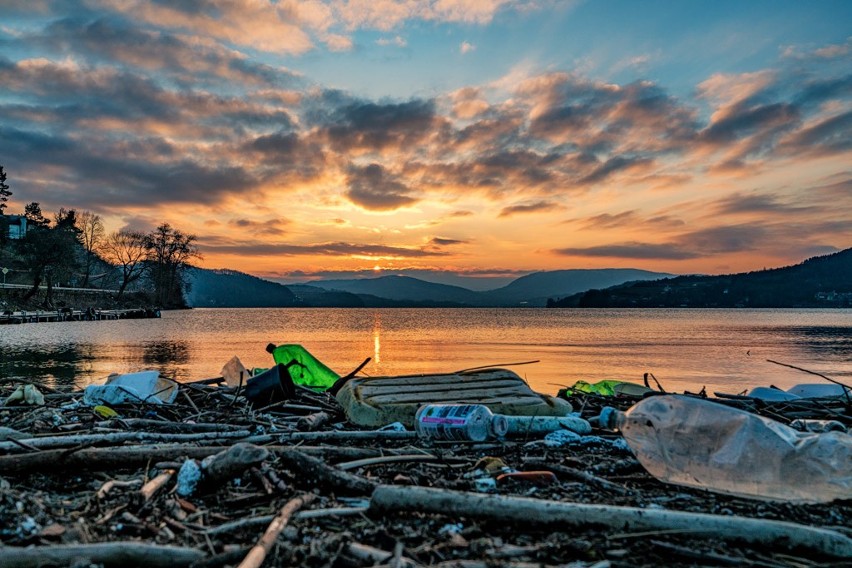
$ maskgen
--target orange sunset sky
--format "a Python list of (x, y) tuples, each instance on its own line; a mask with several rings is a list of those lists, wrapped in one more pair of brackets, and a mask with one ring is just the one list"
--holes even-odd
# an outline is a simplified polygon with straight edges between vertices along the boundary
[(284, 281), (376, 273), (501, 277), (565, 268), (629, 267), (677, 273), (723, 273), (782, 266), (852, 245), (852, 2), (666, 2), (513, 0), (347, 0), (271, 1), (13, 0), (0, 3), (0, 158), (13, 193), (7, 213), (18, 213), (33, 200), (49, 213), (63, 206), (100, 213), (109, 229), (149, 229), (164, 221), (197, 236), (204, 267), (234, 269)]

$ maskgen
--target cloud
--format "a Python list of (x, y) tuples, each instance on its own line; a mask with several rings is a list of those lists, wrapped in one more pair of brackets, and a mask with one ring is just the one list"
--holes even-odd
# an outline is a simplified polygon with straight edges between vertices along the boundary
[(412, 205), (418, 201), (409, 195), (410, 189), (397, 180), (379, 164), (374, 163), (365, 167), (351, 166), (347, 180), (348, 189), (347, 196), (354, 203), (369, 210), (378, 211), (389, 211)]
[(613, 175), (621, 171), (629, 170), (650, 165), (652, 163), (650, 159), (644, 159), (635, 157), (621, 156), (615, 156), (605, 162), (597, 167), (587, 175), (578, 181), (581, 184), (594, 184), (602, 182), (606, 180)]
[(802, 129), (783, 140), (778, 149), (789, 155), (800, 156), (804, 154), (822, 156), (845, 153), (852, 149), (852, 111), (831, 117)]
[(467, 87), (454, 92), (450, 96), (452, 107), (452, 113), (455, 117), (463, 119), (470, 119), (478, 116), (482, 114), (490, 108), (490, 104), (483, 98), (481, 90), (471, 87)]
[(699, 258), (701, 255), (674, 244), (656, 244), (633, 242), (615, 245), (606, 245), (582, 248), (563, 248), (553, 250), (555, 254), (566, 256), (597, 257), (663, 260), (685, 260)]
[(773, 195), (759, 194), (753, 194), (745, 195), (737, 193), (718, 201), (715, 206), (716, 210), (714, 214), (719, 215), (746, 214), (751, 214), (755, 213), (766, 214), (799, 215), (809, 210), (809, 207), (793, 206), (780, 202), (779, 198)]
[(730, 225), (716, 226), (683, 233), (666, 242), (660, 243), (650, 243), (634, 241), (587, 247), (561, 248), (551, 251), (558, 255), (573, 256), (665, 260), (689, 260), (722, 254), (737, 253), (756, 250), (770, 242), (773, 232), (758, 224), (747, 225)]
[(459, 50), (462, 55), (469, 53), (475, 50), (476, 50), (476, 46), (466, 41), (464, 41), (459, 45)]
[(405, 39), (398, 35), (391, 38), (385, 37), (377, 39), (375, 43), (380, 46), (393, 46), (403, 48), (407, 46), (407, 43)]
[(786, 46), (781, 53), (783, 57), (801, 60), (816, 59), (830, 60), (835, 59), (841, 59), (852, 53), (852, 37), (850, 37), (843, 43), (827, 45), (819, 48), (809, 50), (800, 48), (796, 46)]
[(173, 80), (182, 81), (190, 73), (194, 83), (224, 79), (258, 85), (279, 86), (294, 84), (296, 76), (288, 71), (253, 61), (240, 53), (208, 39), (174, 34), (162, 29), (145, 29), (121, 17), (101, 17), (95, 20), (76, 19), (72, 18), (59, 20), (51, 24), (40, 34), (29, 37), (27, 43), (50, 49), (57, 53), (67, 53), (71, 47), (90, 61), (111, 61), (151, 71), (172, 73)]
[(251, 0), (194, 0), (182, 2), (167, 2), (143, 0), (99, 0), (98, 4), (102, 7), (138, 21), (168, 29), (185, 31), (193, 35), (211, 37), (220, 41), (270, 52), (301, 54), (313, 48), (315, 44), (303, 26), (311, 22), (300, 21), (298, 9), (289, 3), (278, 4)]
[(469, 241), (454, 239), (438, 237), (433, 237), (428, 243), (439, 247), (444, 246), (450, 246), (462, 244), (467, 244)]
[(347, 29), (377, 29), (383, 31), (388, 31), (397, 27), (410, 20), (418, 20), (475, 24), (481, 25), (490, 22), (497, 12), (503, 8), (528, 9), (535, 6), (535, 2), (519, 2), (508, 0), (478, 0), (474, 1), (454, 0), (443, 0), (424, 2), (414, 2), (403, 0), (332, 0), (331, 5), (336, 16)]
[(555, 203), (543, 201), (538, 202), (522, 204), (504, 207), (500, 212), (498, 216), (501, 217), (507, 217), (519, 214), (523, 214), (549, 212), (563, 208)]
[(289, 220), (280, 218), (270, 219), (260, 221), (244, 218), (230, 220), (229, 225), (238, 229), (244, 234), (254, 234), (260, 237), (275, 236), (280, 236), (286, 234), (285, 226), (292, 224)]
[(413, 248), (371, 244), (336, 242), (303, 245), (291, 244), (259, 243), (255, 241), (247, 242), (210, 242), (209, 238), (199, 239), (199, 247), (202, 252), (248, 256), (320, 256), (349, 257), (353, 256), (366, 257), (397, 258), (417, 258), (446, 256), (447, 252), (425, 248)]
[(380, 150), (386, 148), (400, 148), (409, 147), (432, 135), (437, 120), (434, 101), (413, 100), (401, 103), (377, 103), (362, 101), (353, 102), (325, 111), (326, 116), (317, 117), (323, 122), (322, 131), (332, 146), (339, 151), (356, 150)]

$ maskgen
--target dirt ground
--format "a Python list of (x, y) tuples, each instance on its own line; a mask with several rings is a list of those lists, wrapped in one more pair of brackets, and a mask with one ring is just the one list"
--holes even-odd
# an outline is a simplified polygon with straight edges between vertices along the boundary
[[(743, 499), (665, 484), (648, 475), (616, 433), (598, 431), (563, 446), (547, 446), (540, 436), (481, 443), (455, 443), (420, 440), (411, 432), (365, 432), (348, 423), (333, 397), (300, 389), (294, 399), (255, 409), (230, 389), (212, 385), (184, 384), (174, 405), (124, 405), (110, 411), (80, 404), (80, 392), (44, 392), (44, 405), (16, 404), (0, 407), (0, 428), (0, 446), (0, 566), (72, 565), (76, 566), (133, 565), (142, 559), (147, 566), (236, 566), (243, 561), (287, 503), (297, 508), (278, 535), (272, 535), (264, 566), (356, 567), (361, 566), (574, 566), (578, 567), (677, 566), (744, 566), (771, 567), (852, 566), (852, 558), (831, 557), (808, 546), (787, 546), (784, 541), (750, 544), (748, 535), (729, 537), (684, 528), (639, 530), (630, 525), (556, 524), (525, 518), (508, 521), (482, 517), (479, 511), (432, 513), (417, 507), (383, 510), (370, 500), (376, 486), (432, 488), (475, 495), (520, 497), (557, 502), (640, 508), (647, 511), (676, 511), (780, 521), (824, 528), (852, 538), (852, 500), (816, 505), (799, 505)], [(186, 460), (224, 452), (238, 442), (261, 448), (250, 464), (232, 470), (216, 481), (203, 480), (192, 494), (179, 495)], [(626, 408), (636, 400), (585, 396), (571, 400), (586, 418), (595, 415), (604, 403)], [(531, 480), (496, 476), (513, 471), (546, 471)], [(0, 384), (3, 400), (27, 381), (7, 380)], [(114, 550), (91, 552), (98, 543), (121, 543), (123, 557)], [(831, 415), (852, 415), (842, 404)], [(763, 408), (777, 416), (790, 409)], [(134, 544), (148, 547), (134, 557)]]

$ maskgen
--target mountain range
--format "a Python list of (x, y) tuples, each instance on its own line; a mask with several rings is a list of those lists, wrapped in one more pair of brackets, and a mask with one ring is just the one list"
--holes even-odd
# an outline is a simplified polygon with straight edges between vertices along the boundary
[(430, 282), (406, 276), (389, 275), (366, 279), (330, 280), (319, 280), (301, 284), (280, 284), (232, 270), (212, 270), (195, 268), (190, 271), (190, 288), (186, 299), (192, 307), (481, 307), (543, 307), (550, 300), (571, 295), (595, 288), (604, 288), (632, 281), (660, 279), (674, 275), (635, 269), (581, 269), (538, 272), (515, 279), (507, 285), (492, 290), (476, 291), (464, 287)]
[(729, 308), (734, 307), (773, 308), (852, 307), (852, 249), (847, 249), (833, 254), (811, 258), (797, 265), (745, 273), (716, 276), (681, 276), (652, 281), (627, 283), (605, 289), (592, 289), (549, 303), (550, 307), (678, 307)]
[(284, 285), (232, 270), (191, 269), (187, 302), (195, 307), (575, 307), (852, 307), (852, 248), (832, 254), (812, 258), (794, 266), (744, 273), (715, 276), (692, 275), (683, 276), (633, 269), (581, 269), (538, 272), (520, 277), (501, 287), (490, 290), (476, 291), (460, 286), (430, 282), (407, 276), (387, 275), (374, 278), (317, 280), (306, 283)]

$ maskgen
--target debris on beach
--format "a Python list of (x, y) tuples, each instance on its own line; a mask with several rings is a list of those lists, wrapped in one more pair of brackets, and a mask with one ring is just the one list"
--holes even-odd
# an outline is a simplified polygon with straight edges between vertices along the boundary
[[(568, 415), (596, 426), (589, 431), (524, 427), (484, 441), (448, 441), (419, 436), (404, 419), (368, 427), (354, 423), (333, 394), (298, 384), (271, 402), (249, 401), (237, 369), (236, 382), (217, 379), (178, 384), (171, 404), (131, 401), (87, 407), (82, 391), (60, 392), (43, 387), (43, 406), (15, 399), (0, 409), (0, 566), (78, 565), (129, 566), (396, 566), (491, 567), (563, 566), (584, 567), (731, 565), (760, 566), (814, 566), (852, 562), (852, 496), (827, 503), (807, 504), (778, 500), (761, 501), (661, 482), (647, 472), (618, 433), (598, 428), (595, 419), (606, 405), (624, 411), (644, 399), (636, 395), (576, 391), (560, 399), (577, 414)], [(742, 408), (790, 425), (793, 420), (830, 420), (848, 428), (852, 423), (852, 407), (842, 398), (770, 402), (746, 397), (707, 402)], [(5, 400), (29, 380), (12, 378), (0, 380), (0, 394)]]

